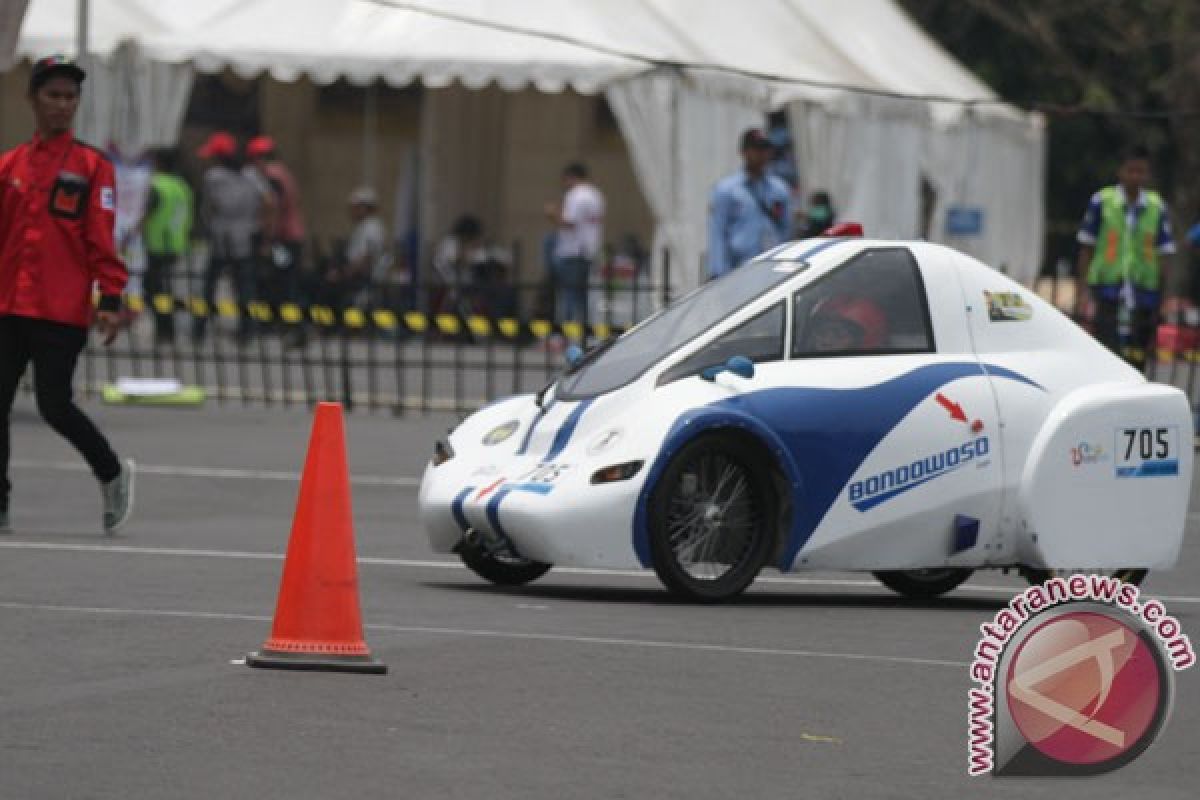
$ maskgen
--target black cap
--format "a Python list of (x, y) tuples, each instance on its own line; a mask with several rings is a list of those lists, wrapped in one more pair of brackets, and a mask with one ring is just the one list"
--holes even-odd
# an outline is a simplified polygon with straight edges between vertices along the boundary
[(86, 72), (71, 59), (61, 54), (55, 54), (36, 61), (33, 65), (29, 81), (29, 91), (34, 92), (53, 76), (60, 75), (71, 78), (78, 84), (82, 84), (86, 77)]
[(740, 147), (742, 150), (751, 149), (770, 149), (773, 147), (769, 139), (760, 128), (749, 128), (742, 134)]

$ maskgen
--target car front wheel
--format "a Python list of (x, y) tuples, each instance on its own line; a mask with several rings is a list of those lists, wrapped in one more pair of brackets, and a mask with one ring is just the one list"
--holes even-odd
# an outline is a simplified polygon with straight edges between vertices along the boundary
[(927, 599), (939, 596), (952, 590), (968, 579), (974, 570), (962, 568), (932, 568), (913, 570), (879, 571), (873, 573), (880, 582), (897, 593), (913, 599)]
[(730, 598), (742, 592), (755, 579), (772, 550), (774, 535), (770, 475), (756, 449), (735, 436), (717, 434), (704, 436), (684, 446), (668, 466), (654, 490), (651, 508), (650, 536), (653, 566), (662, 583), (673, 593), (694, 600), (710, 602)]
[(522, 586), (539, 578), (551, 569), (552, 565), (524, 558), (506, 551), (488, 552), (478, 545), (465, 541), (459, 547), (458, 553), (465, 566), (478, 575), (491, 583), (502, 586)]

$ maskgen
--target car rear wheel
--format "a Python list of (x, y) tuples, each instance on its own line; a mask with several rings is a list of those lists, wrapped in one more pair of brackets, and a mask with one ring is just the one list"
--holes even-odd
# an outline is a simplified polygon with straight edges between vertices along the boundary
[(939, 596), (952, 590), (968, 579), (974, 570), (962, 568), (931, 568), (927, 569), (887, 571), (878, 571), (873, 573), (876, 578), (887, 587), (904, 596), (914, 599), (927, 599)]
[(739, 594), (755, 579), (772, 549), (774, 537), (770, 476), (759, 452), (739, 438), (724, 433), (702, 437), (684, 446), (665, 470), (654, 491), (651, 508), (650, 535), (653, 567), (663, 584), (675, 594), (697, 601), (719, 601)]
[(524, 558), (505, 550), (501, 551), (488, 552), (478, 545), (464, 541), (459, 548), (458, 553), (465, 566), (481, 577), (496, 585), (505, 586), (518, 586), (527, 584), (539, 578), (551, 569), (552, 565)]
[(1020, 574), (1032, 585), (1039, 585), (1055, 577), (1068, 577), (1075, 574), (1096, 574), (1116, 578), (1136, 586), (1140, 585), (1148, 574), (1148, 570), (1133, 568), (1099, 569), (1075, 568), (1046, 569), (1027, 567), (1020, 567)]

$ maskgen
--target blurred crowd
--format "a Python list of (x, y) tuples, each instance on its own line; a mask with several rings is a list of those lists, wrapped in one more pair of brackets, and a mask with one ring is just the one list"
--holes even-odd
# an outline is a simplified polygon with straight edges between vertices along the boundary
[[(228, 280), (231, 295), (243, 309), (250, 303), (263, 303), (277, 310), (289, 304), (303, 308), (319, 303), (341, 311), (350, 307), (412, 307), (402, 290), (414, 284), (407, 267), (394, 258), (395, 248), (380, 217), (378, 193), (370, 186), (360, 186), (348, 195), (345, 232), (327, 252), (309, 237), (300, 186), (269, 135), (259, 135), (242, 142), (228, 132), (213, 132), (196, 152), (206, 165), (197, 186), (190, 185), (181, 172), (176, 150), (156, 150), (129, 222), (122, 231), (121, 242), (131, 263), (143, 263), (143, 292), (154, 312), (156, 341), (167, 344), (176, 338), (174, 309), (153, 303), (156, 297), (167, 295), (201, 298), (209, 309), (216, 304), (220, 280)], [(208, 334), (208, 314), (194, 315), (189, 335), (198, 343)], [(254, 322), (249, 314), (239, 314), (238, 335), (243, 341), (252, 334)], [(303, 325), (290, 330), (297, 344), (305, 339)]]
[[(140, 265), (142, 293), (153, 316), (156, 342), (167, 345), (176, 341), (176, 313), (165, 297), (200, 299), (209, 308), (228, 295), (244, 309), (257, 302), (279, 311), (289, 305), (304, 309), (317, 305), (341, 312), (351, 308), (506, 317), (525, 315), (559, 321), (597, 319), (605, 312), (588, 288), (615, 282), (628, 286), (647, 268), (646, 255), (636, 237), (626, 236), (617, 248), (607, 246), (604, 237), (605, 200), (582, 163), (569, 163), (562, 171), (561, 194), (544, 205), (547, 228), (539, 265), (528, 270), (526, 286), (516, 282), (513, 248), (497, 243), (474, 212), (462, 213), (432, 247), (421, 270), (413, 247), (405, 245), (401, 232), (388, 233), (377, 189), (362, 184), (347, 195), (344, 231), (326, 246), (310, 233), (305, 217), (303, 191), (271, 135), (258, 135), (243, 141), (226, 131), (212, 132), (195, 153), (204, 163), (199, 179), (190, 183), (181, 167), (178, 151), (166, 149), (151, 152), (137, 179), (128, 178), (121, 189), (127, 220), (118, 226), (119, 243), (131, 265)], [(209, 314), (195, 314), (186, 333), (198, 344), (209, 335)], [(236, 336), (246, 342), (257, 325), (251, 314), (241, 313)], [(287, 326), (288, 338), (299, 346), (308, 339), (303, 324)]]

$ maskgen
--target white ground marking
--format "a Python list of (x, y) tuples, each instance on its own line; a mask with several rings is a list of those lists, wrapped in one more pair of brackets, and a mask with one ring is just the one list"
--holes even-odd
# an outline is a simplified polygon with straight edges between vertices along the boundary
[[(297, 472), (179, 465), (161, 465), (143, 464), (138, 462), (137, 473), (168, 477), (207, 478), (299, 482), (301, 474)], [(353, 485), (403, 487), (414, 488), (419, 486), (420, 478), (405, 476), (352, 475), (350, 479)], [(87, 472), (91, 469), (85, 463), (22, 460), (15, 459), (10, 463), (14, 468), (23, 469)]]
[[(148, 547), (112, 544), (85, 544), (10, 540), (4, 537), (0, 542), (0, 549), (70, 552), (100, 552), (118, 554), (256, 560), (283, 560), (284, 553)], [(756, 579), (756, 583), (779, 585), (874, 588), (880, 589), (882, 584), (872, 579), (841, 579), (764, 575)], [(357, 562), (364, 565), (420, 569), (460, 570), (465, 568), (458, 560), (421, 560), (359, 556)], [(639, 578), (657, 581), (655, 574), (648, 570), (626, 570), (565, 567), (555, 567), (552, 574)], [(973, 591), (1013, 596), (1024, 589), (1025, 585), (1001, 586), (968, 583), (961, 587), (960, 591)], [(1145, 592), (1146, 597), (1154, 597), (1165, 602), (1192, 604), (1200, 604), (1200, 597), (1160, 595)]]
[[(652, 649), (659, 649), (741, 655), (818, 658), (922, 666), (966, 668), (969, 662), (911, 657), (825, 651), (754, 647), (613, 637), (599, 637), (477, 629), (393, 625), (376, 623), (363, 625), (366, 630), (395, 633), (490, 638)], [(0, 601), (0, 609), (28, 611), (142, 617), (186, 618), (235, 621), (270, 622), (271, 618), (267, 616), (198, 611), (139, 609), (36, 604)]]

